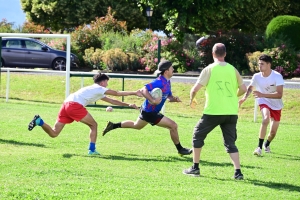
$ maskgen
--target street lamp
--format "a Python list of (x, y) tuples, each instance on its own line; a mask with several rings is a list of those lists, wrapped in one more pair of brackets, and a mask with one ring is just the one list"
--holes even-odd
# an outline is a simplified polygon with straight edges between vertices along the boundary
[(151, 18), (153, 13), (153, 9), (149, 6), (148, 8), (147, 6), (146, 13), (146, 14), (149, 20), (148, 22), (149, 28), (150, 30)]

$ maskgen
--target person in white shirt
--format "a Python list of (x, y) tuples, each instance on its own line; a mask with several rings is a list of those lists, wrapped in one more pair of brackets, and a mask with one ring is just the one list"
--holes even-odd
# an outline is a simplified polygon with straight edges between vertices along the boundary
[(44, 131), (51, 137), (53, 138), (58, 136), (66, 124), (72, 123), (74, 120), (79, 121), (85, 124), (90, 127), (90, 143), (89, 148), (88, 155), (100, 155), (96, 150), (97, 130), (97, 123), (92, 116), (85, 107), (86, 106), (100, 99), (111, 104), (122, 106), (127, 106), (135, 109), (139, 109), (135, 104), (131, 104), (123, 102), (108, 97), (105, 95), (120, 96), (125, 96), (132, 95), (143, 96), (139, 90), (135, 91), (118, 91), (112, 90), (107, 88), (109, 79), (109, 75), (98, 73), (93, 76), (94, 83), (93, 85), (82, 88), (76, 92), (69, 95), (64, 101), (58, 114), (57, 120), (53, 128), (46, 124), (39, 115), (35, 115), (33, 119), (28, 126), (28, 130), (31, 131), (36, 125), (41, 126)]
[[(258, 146), (253, 153), (254, 155), (261, 156), (262, 154), (262, 148), (264, 147), (266, 153), (270, 153), (270, 145), (271, 141), (275, 138), (279, 125), (281, 116), (281, 111), (283, 107), (283, 103), (282, 101), (284, 81), (281, 74), (271, 69), (272, 59), (270, 56), (264, 54), (259, 57), (259, 66), (260, 72), (253, 75), (252, 79), (246, 93), (243, 98), (239, 100), (239, 107), (245, 101), (252, 91), (254, 97), (256, 98), (262, 114), (262, 122), (260, 128), (259, 135), (259, 139)], [(265, 144), (264, 141), (269, 123), (271, 121), (270, 130)], [(253, 87), (257, 88), (253, 92)]]

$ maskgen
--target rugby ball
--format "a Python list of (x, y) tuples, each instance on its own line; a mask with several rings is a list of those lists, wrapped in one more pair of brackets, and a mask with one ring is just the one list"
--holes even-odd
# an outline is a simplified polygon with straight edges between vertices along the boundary
[(153, 98), (162, 98), (162, 90), (159, 88), (154, 88), (150, 93)]
[(109, 105), (106, 109), (107, 112), (112, 112), (113, 110), (114, 109), (110, 106)]

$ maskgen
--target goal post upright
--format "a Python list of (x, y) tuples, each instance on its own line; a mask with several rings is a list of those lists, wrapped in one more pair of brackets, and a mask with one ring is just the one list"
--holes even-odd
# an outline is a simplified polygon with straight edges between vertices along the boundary
[[(65, 94), (66, 98), (69, 94), (70, 90), (70, 68), (71, 64), (70, 59), (71, 53), (71, 41), (70, 34), (41, 34), (23, 33), (0, 33), (0, 37), (2, 40), (2, 37), (24, 37), (43, 38), (66, 38), (67, 42), (66, 47), (66, 77)], [(0, 48), (2, 48), (2, 44), (0, 42)], [(0, 76), (1, 76), (1, 65), (0, 67)], [(1, 77), (0, 77), (0, 81), (1, 81)], [(0, 52), (1, 54), (1, 50)], [(1, 59), (0, 61), (1, 63)], [(1, 85), (1, 82), (0, 83)]]

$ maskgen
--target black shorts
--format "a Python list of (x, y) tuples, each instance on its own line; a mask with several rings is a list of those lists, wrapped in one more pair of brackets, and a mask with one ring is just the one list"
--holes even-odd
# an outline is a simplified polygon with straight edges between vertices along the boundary
[(238, 150), (235, 144), (235, 142), (237, 138), (236, 128), (238, 117), (237, 115), (210, 115), (204, 114), (200, 120), (199, 120), (194, 129), (193, 143), (193, 147), (197, 148), (201, 148), (204, 144), (204, 141), (207, 136), (215, 127), (220, 126), (220, 127), (222, 131), (224, 143), (225, 148), (228, 153), (233, 153), (238, 152)]
[(159, 123), (164, 116), (163, 114), (155, 112), (148, 112), (141, 110), (139, 117), (140, 119), (145, 121), (149, 123), (153, 126)]

